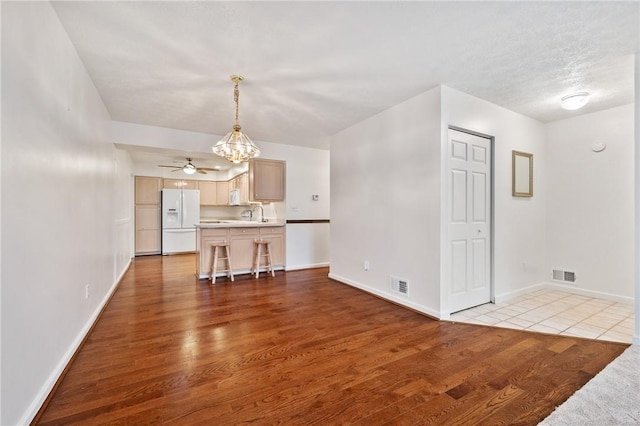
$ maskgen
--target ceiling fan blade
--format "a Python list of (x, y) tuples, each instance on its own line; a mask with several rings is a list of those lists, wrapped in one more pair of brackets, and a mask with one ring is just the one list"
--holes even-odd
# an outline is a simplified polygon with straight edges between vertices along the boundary
[(205, 170), (198, 168), (197, 171), (200, 174), (207, 174), (207, 172)]
[(202, 170), (207, 171), (220, 171), (219, 169), (211, 168), (198, 167), (198, 171)]
[(174, 168), (175, 169), (182, 169), (182, 167), (178, 166), (161, 165), (158, 165), (158, 167)]

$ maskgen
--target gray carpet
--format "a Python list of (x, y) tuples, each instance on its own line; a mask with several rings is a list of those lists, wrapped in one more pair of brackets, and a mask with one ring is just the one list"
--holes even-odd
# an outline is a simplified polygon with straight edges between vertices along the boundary
[(539, 424), (543, 426), (573, 426), (577, 425), (586, 426), (615, 426), (640, 425), (640, 346), (631, 346), (580, 389)]

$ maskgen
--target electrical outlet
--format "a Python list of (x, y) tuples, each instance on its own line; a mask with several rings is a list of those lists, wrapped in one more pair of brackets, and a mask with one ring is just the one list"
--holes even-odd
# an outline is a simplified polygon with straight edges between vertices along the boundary
[(89, 299), (90, 293), (90, 286), (88, 283), (85, 287), (85, 299)]
[(366, 259), (363, 263), (363, 267), (365, 271), (368, 271), (370, 266), (368, 259), (367, 261)]

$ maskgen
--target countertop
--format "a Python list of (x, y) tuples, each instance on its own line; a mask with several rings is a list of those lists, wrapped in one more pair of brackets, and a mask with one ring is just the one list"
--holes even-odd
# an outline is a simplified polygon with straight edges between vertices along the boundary
[(249, 227), (274, 227), (285, 226), (285, 221), (281, 220), (264, 222), (251, 221), (237, 220), (202, 220), (200, 224), (196, 225), (196, 228), (226, 228)]

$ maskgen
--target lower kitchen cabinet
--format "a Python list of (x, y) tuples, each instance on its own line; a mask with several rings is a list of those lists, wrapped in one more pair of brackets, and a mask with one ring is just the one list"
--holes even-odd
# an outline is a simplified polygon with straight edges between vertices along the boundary
[(253, 255), (254, 241), (258, 238), (259, 234), (258, 228), (253, 227), (251, 228), (229, 228), (229, 239), (231, 246), (232, 265), (234, 270), (244, 270), (252, 268), (252, 259)]
[(263, 228), (259, 228), (259, 235), (261, 239), (271, 242), (270, 246), (271, 250), (272, 264), (275, 266), (280, 266), (285, 264), (285, 256), (284, 258), (285, 248), (284, 227), (265, 227)]
[(135, 254), (158, 254), (161, 250), (161, 217), (159, 205), (137, 205), (135, 209)]
[(234, 274), (244, 274), (249, 273), (253, 263), (254, 241), (259, 238), (271, 241), (271, 247), (272, 261), (274, 269), (284, 269), (286, 256), (285, 245), (285, 226), (264, 226), (223, 228), (219, 227), (211, 228), (202, 226), (197, 228), (196, 235), (197, 240), (196, 273), (199, 278), (208, 278), (211, 269), (212, 253), (211, 244), (215, 242), (227, 241), (230, 245), (231, 257)]
[(161, 247), (160, 232), (156, 230), (136, 230), (135, 241), (135, 252), (137, 255), (152, 254), (157, 254), (161, 251)]
[(196, 231), (196, 268), (200, 273), (200, 277), (203, 278), (202, 274), (208, 275), (212, 265), (212, 253), (211, 244), (221, 242), (228, 242), (228, 228), (212, 228), (206, 229), (198, 228)]

